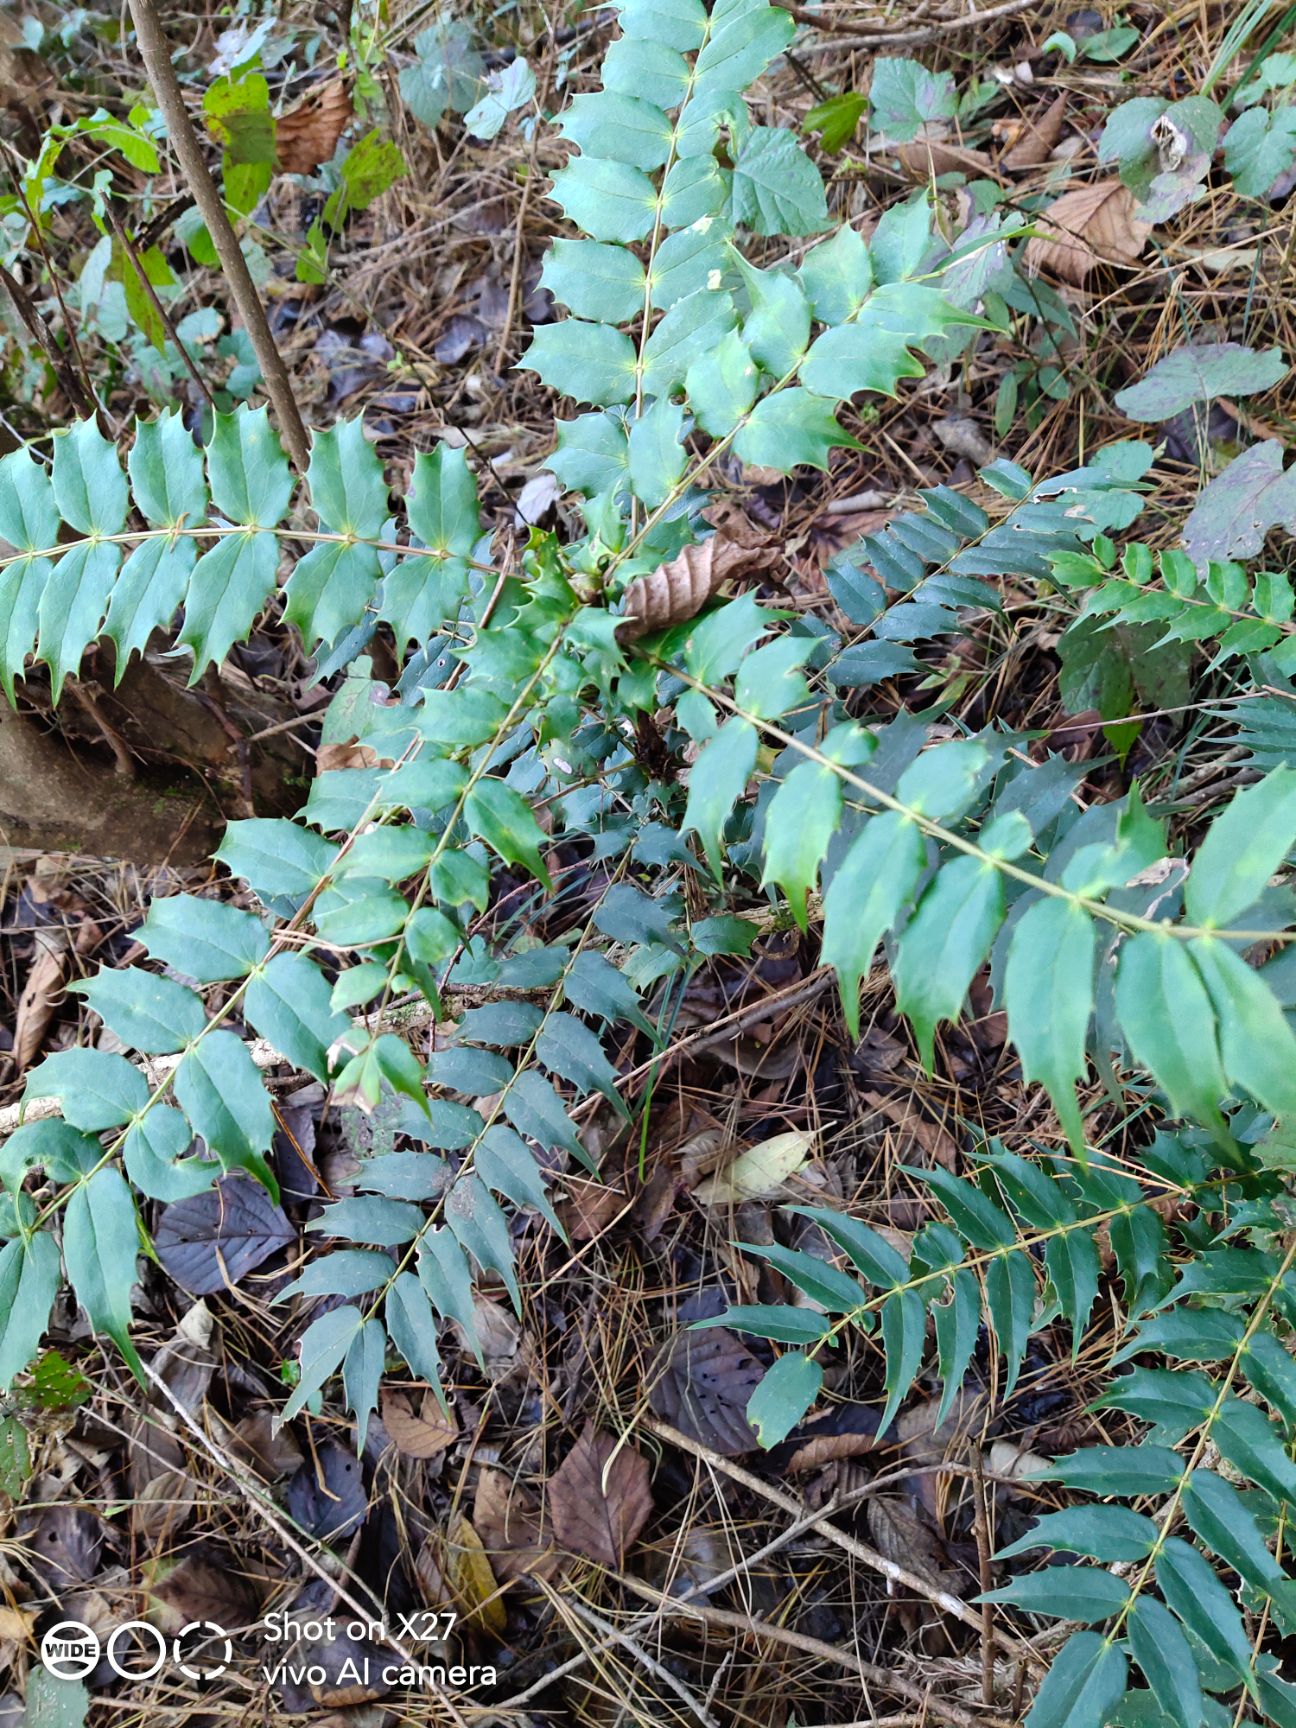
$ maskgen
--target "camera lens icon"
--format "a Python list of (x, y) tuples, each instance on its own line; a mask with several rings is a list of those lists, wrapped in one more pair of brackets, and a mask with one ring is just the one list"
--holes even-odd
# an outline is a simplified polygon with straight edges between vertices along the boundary
[(85, 1623), (69, 1620), (52, 1626), (42, 1637), (40, 1649), (41, 1662), (50, 1673), (59, 1679), (83, 1679), (93, 1671), (100, 1661), (101, 1645), (97, 1634)]

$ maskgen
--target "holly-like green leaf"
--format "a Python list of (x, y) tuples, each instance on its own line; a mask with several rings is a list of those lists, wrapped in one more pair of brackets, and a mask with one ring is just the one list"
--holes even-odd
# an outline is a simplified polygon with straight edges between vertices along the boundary
[(666, 114), (652, 103), (637, 97), (605, 91), (577, 94), (562, 113), (559, 129), (563, 137), (576, 144), (584, 154), (650, 171), (665, 166), (672, 153), (672, 125)]
[(553, 883), (540, 853), (546, 839), (525, 799), (502, 781), (485, 777), (468, 793), (464, 806), (464, 818), (471, 832), (483, 841), (507, 863), (521, 865), (553, 893)]
[(691, 362), (685, 377), (685, 388), (689, 405), (702, 429), (715, 438), (726, 437), (753, 405), (759, 381), (758, 370), (742, 338), (736, 330), (729, 330), (714, 347)]
[(677, 301), (655, 327), (644, 346), (642, 384), (644, 394), (649, 397), (669, 395), (678, 389), (697, 359), (714, 349), (735, 324), (736, 318), (732, 296), (723, 290), (706, 287)]
[(151, 956), (180, 974), (202, 983), (234, 980), (243, 977), (264, 959), (269, 950), (269, 938), (259, 919), (226, 903), (187, 895), (178, 895), (154, 899), (137, 935)]
[(993, 865), (976, 858), (959, 857), (946, 864), (924, 893), (914, 914), (900, 937), (894, 973), (898, 1005), (913, 1024), (922, 1061), (929, 1070), (933, 1062), (935, 1029), (942, 1020), (956, 1020), (973, 978), (986, 957), (1005, 912), (1003, 876)]
[(619, 1093), (617, 1072), (604, 1053), (595, 1033), (570, 1014), (550, 1013), (536, 1036), (535, 1051), (542, 1066), (572, 1084), (581, 1095), (598, 1090), (620, 1115), (628, 1115), (627, 1108)]
[(181, 537), (174, 539), (156, 538), (142, 541), (131, 554), (111, 584), (103, 632), (116, 646), (115, 682), (119, 683), (133, 654), (143, 652), (153, 631), (169, 627), (186, 594), (198, 555), (195, 539)]
[(28, 1076), (23, 1103), (46, 1097), (60, 1099), (66, 1122), (90, 1134), (118, 1126), (143, 1110), (151, 1091), (142, 1073), (122, 1056), (97, 1049), (73, 1048), (50, 1055)]
[(216, 1029), (188, 1050), (174, 1074), (174, 1092), (193, 1129), (225, 1169), (244, 1168), (258, 1178), (277, 1199), (277, 1187), (263, 1155), (269, 1150), (274, 1132), (274, 1120), (268, 1095), (245, 1044), (232, 1033)]
[[(627, 247), (588, 240), (557, 239), (546, 253), (540, 283), (577, 317), (614, 325), (623, 323), (642, 313), (645, 301), (646, 279), (643, 265)], [(617, 99), (576, 97), (576, 101)]]
[(1028, 1728), (1103, 1728), (1126, 1690), (1127, 1662), (1122, 1650), (1098, 1634), (1086, 1631), (1075, 1634), (1056, 1656), (1027, 1717)]
[(1188, 944), (1217, 1016), (1220, 1053), (1227, 1078), (1279, 1117), (1296, 1116), (1296, 1038), (1279, 1002), (1260, 975), (1222, 940), (1199, 937)]
[(231, 414), (216, 414), (207, 450), (208, 471), (213, 504), (232, 522), (248, 527), (271, 528), (280, 523), (288, 508), (295, 483), (276, 433), (270, 423), (268, 407), (253, 411), (242, 406)]
[(180, 414), (173, 409), (150, 420), (136, 419), (134, 440), (127, 462), (134, 501), (152, 527), (201, 527), (207, 515), (208, 499), (202, 456)]
[(791, 17), (777, 7), (748, 0), (728, 0), (713, 10), (710, 33), (700, 46), (695, 64), (696, 84), (694, 100), (703, 105), (743, 92), (787, 46), (795, 32)]
[(606, 492), (620, 490), (628, 483), (628, 437), (624, 418), (615, 412), (586, 414), (556, 422), (558, 445), (546, 464), (564, 486), (590, 497)]
[(313, 433), (307, 477), (312, 505), (324, 529), (335, 533), (373, 539), (380, 535), (389, 513), (388, 493), (376, 451), (364, 436), (363, 421), (356, 419), (338, 422), (326, 431)]
[(69, 1281), (93, 1329), (113, 1339), (138, 1380), (145, 1381), (139, 1358), (129, 1336), (131, 1297), (140, 1243), (136, 1208), (124, 1178), (115, 1168), (107, 1165), (74, 1189), (64, 1213), (63, 1252)]
[(1186, 915), (1195, 924), (1224, 927), (1254, 903), (1296, 843), (1296, 770), (1279, 767), (1255, 784), (1241, 788), (1215, 820), (1194, 856), (1184, 894)]
[(28, 1366), (39, 1348), (60, 1283), (61, 1273), (58, 1247), (49, 1231), (37, 1231), (8, 1242), (0, 1249), (0, 1389), (8, 1391), (15, 1376)]
[(223, 662), (234, 642), (245, 638), (274, 590), (280, 552), (276, 535), (256, 530), (244, 533), (232, 533), (214, 543), (197, 561), (187, 589), (183, 625), (177, 641), (194, 652), (194, 664), (190, 684), (197, 682), (206, 666)]
[(1115, 998), (1118, 1021), (1135, 1060), (1154, 1075), (1176, 1113), (1183, 1114), (1223, 1131), (1219, 1105), (1228, 1090), (1220, 1055), (1216, 1018), (1203, 980), (1183, 944), (1166, 935), (1140, 932), (1124, 939), (1118, 960)]
[(766, 812), (763, 887), (773, 881), (783, 888), (800, 929), (807, 931), (807, 895), (817, 884), (819, 867), (840, 820), (843, 795), (842, 778), (828, 765), (805, 760), (792, 768), (778, 789)]
[(19, 449), (0, 459), (0, 537), (28, 555), (57, 547), (60, 519), (52, 485), (46, 468), (35, 460), (26, 449)]
[(1130, 1588), (1125, 1580), (1097, 1567), (1068, 1564), (1048, 1567), (1015, 1578), (1010, 1583), (982, 1596), (983, 1601), (1011, 1603), (1025, 1610), (1086, 1623), (1101, 1621), (1119, 1612), (1129, 1600)]
[(352, 1338), (343, 1362), (343, 1382), (347, 1406), (357, 1417), (357, 1452), (363, 1452), (369, 1418), (377, 1404), (379, 1386), (383, 1372), (387, 1338), (385, 1328), (377, 1318), (372, 1317), (365, 1321)]
[(859, 312), (873, 286), (873, 274), (868, 247), (856, 229), (845, 223), (828, 239), (813, 247), (802, 260), (797, 276), (815, 319), (830, 327), (843, 323)]
[(634, 395), (637, 357), (634, 345), (627, 334), (609, 325), (571, 318), (558, 323), (541, 325), (519, 364), (537, 373), (542, 382), (576, 400), (602, 406), (630, 402)]
[(689, 65), (678, 51), (662, 42), (623, 35), (608, 46), (602, 65), (604, 90), (646, 101), (668, 111), (681, 104), (690, 87), (691, 73)]
[(76, 981), (70, 988), (80, 993), (104, 1022), (126, 1045), (145, 1054), (172, 1053), (200, 1035), (208, 1018), (198, 995), (174, 981), (133, 967), (121, 969), (103, 968), (91, 979)]
[(62, 519), (81, 534), (106, 535), (119, 534), (125, 522), (130, 497), (114, 445), (103, 437), (93, 419), (86, 419), (56, 434), (53, 444), (53, 490)]
[(657, 209), (657, 193), (652, 181), (640, 169), (625, 163), (588, 156), (577, 156), (554, 175), (549, 195), (582, 232), (597, 240), (624, 244), (645, 240), (653, 230)]
[(1225, 1587), (1201, 1552), (1179, 1537), (1165, 1538), (1156, 1562), (1156, 1581), (1168, 1605), (1188, 1629), (1215, 1659), (1242, 1676), (1250, 1675), (1252, 1654), (1242, 1619), (1231, 1592)]
[(760, 741), (755, 728), (749, 721), (736, 717), (729, 720), (704, 747), (690, 771), (688, 798), (681, 831), (697, 833), (717, 881), (722, 879), (723, 857), (721, 839), (724, 828), (754, 771)]
[(687, 455), (684, 444), (684, 413), (681, 407), (664, 396), (654, 401), (639, 418), (631, 424), (629, 436), (629, 475), (634, 495), (652, 510), (664, 504), (678, 485), (684, 473)]
[(1178, 1728), (1199, 1728), (1203, 1720), (1202, 1688), (1193, 1651), (1179, 1624), (1164, 1605), (1144, 1592), (1136, 1601), (1126, 1621), (1126, 1633), (1131, 1653), (1146, 1677), (1162, 1710)]
[(1057, 1551), (1069, 1552), (1103, 1562), (1126, 1562), (1145, 1559), (1157, 1544), (1158, 1530), (1153, 1520), (1128, 1508), (1112, 1505), (1083, 1505), (1042, 1516), (1028, 1533), (1000, 1551), (998, 1558), (1003, 1559), (1044, 1547)]
[(859, 1037), (859, 984), (870, 970), (878, 946), (916, 890), (926, 862), (925, 842), (917, 825), (900, 812), (887, 812), (869, 819), (834, 872), (825, 893), (822, 962), (838, 972), (843, 1008), (852, 1037)]
[(99, 634), (120, 562), (120, 549), (110, 542), (89, 540), (75, 543), (55, 564), (47, 577), (38, 601), (39, 659), (50, 667), (51, 697), (57, 703), (66, 678), (78, 671), (84, 652)]
[(900, 379), (922, 376), (923, 368), (914, 351), (952, 327), (968, 321), (968, 316), (952, 306), (936, 288), (909, 281), (891, 281), (873, 289), (852, 321), (826, 331), (816, 339), (800, 369), (800, 380), (808, 389), (833, 401), (841, 401), (866, 390), (895, 396)]
[(1004, 999), (1010, 1035), (1021, 1057), (1023, 1079), (1042, 1082), (1049, 1094), (1073, 1151), (1084, 1158), (1084, 1136), (1075, 1087), (1086, 1071), (1086, 1037), (1093, 1002), (1096, 935), (1091, 916), (1073, 901), (1044, 896), (1028, 907), (1013, 930), (1004, 976)]
[(857, 439), (845, 432), (836, 419), (835, 402), (798, 386), (769, 393), (758, 401), (734, 440), (734, 452), (745, 462), (787, 473), (802, 464), (826, 471), (830, 452), (836, 448), (860, 448)]
[(800, 1352), (790, 1351), (782, 1355), (766, 1373), (748, 1401), (746, 1413), (762, 1447), (768, 1450), (782, 1443), (812, 1407), (822, 1387), (823, 1369), (817, 1361)]
[(249, 1023), (291, 1062), (325, 1080), (329, 1076), (329, 1049), (350, 1030), (348, 1020), (331, 1006), (329, 983), (317, 965), (305, 955), (281, 952), (262, 968), (249, 984), (244, 1003)]
[(337, 847), (294, 822), (279, 818), (251, 818), (229, 823), (215, 855), (234, 875), (245, 879), (258, 895), (299, 899), (313, 891), (329, 871), (338, 851)]
[(312, 1322), (302, 1336), (299, 1349), (300, 1367), (298, 1382), (284, 1406), (281, 1421), (286, 1422), (299, 1413), (341, 1367), (353, 1342), (364, 1326), (364, 1318), (356, 1307), (348, 1304), (331, 1310)]
[(122, 1147), (122, 1160), (127, 1175), (136, 1188), (149, 1197), (169, 1204), (203, 1192), (212, 1186), (220, 1168), (217, 1162), (196, 1156), (185, 1156), (194, 1145), (192, 1130), (181, 1111), (159, 1102), (147, 1111), (128, 1129)]
[(401, 1271), (393, 1281), (386, 1297), (385, 1316), (392, 1342), (413, 1371), (428, 1382), (441, 1403), (446, 1404), (441, 1377), (441, 1359), (437, 1344), (437, 1318), (423, 1282), (411, 1272)]

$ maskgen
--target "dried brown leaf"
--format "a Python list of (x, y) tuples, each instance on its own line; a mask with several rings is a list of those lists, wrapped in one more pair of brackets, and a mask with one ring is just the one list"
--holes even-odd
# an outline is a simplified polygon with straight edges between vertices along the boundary
[(662, 1372), (649, 1389), (649, 1403), (654, 1412), (682, 1433), (724, 1455), (737, 1456), (755, 1449), (758, 1439), (746, 1416), (746, 1406), (765, 1369), (733, 1332), (719, 1327), (701, 1331), (683, 1330), (673, 1340)]
[(556, 1575), (562, 1562), (546, 1532), (543, 1509), (534, 1493), (513, 1481), (505, 1471), (484, 1467), (478, 1475), (472, 1522), (486, 1550), (496, 1576), (504, 1581), (528, 1578), (547, 1580)]
[(275, 131), (276, 163), (282, 173), (309, 174), (333, 157), (340, 136), (353, 112), (352, 99), (344, 81), (337, 79), (318, 87), (293, 109), (278, 119)]
[(887, 1558), (902, 1565), (936, 1589), (956, 1593), (962, 1585), (962, 1578), (948, 1563), (948, 1556), (935, 1531), (913, 1502), (901, 1495), (882, 1495), (872, 1496), (866, 1503), (868, 1530), (877, 1548)]
[(629, 1205), (626, 1194), (615, 1186), (571, 1178), (568, 1197), (557, 1210), (564, 1226), (574, 1243), (590, 1242), (598, 1238)]
[(591, 1421), (547, 1485), (547, 1500), (555, 1538), (562, 1547), (611, 1568), (620, 1568), (626, 1551), (645, 1525), (653, 1510), (647, 1461), (630, 1445), (621, 1443), (615, 1436), (597, 1431)]
[[(921, 1149), (926, 1159), (952, 1171), (958, 1163), (958, 1146), (956, 1140), (944, 1127), (926, 1120), (918, 1112), (910, 1095), (899, 1097), (869, 1091), (863, 1094), (864, 1100), (898, 1129), (911, 1138), (913, 1145)], [(912, 1152), (912, 1148), (906, 1148), (906, 1157)]]
[(1046, 162), (1060, 140), (1064, 126), (1068, 102), (1067, 93), (1063, 91), (1049, 104), (1026, 121), (1012, 145), (1001, 158), (1001, 166), (1017, 171), (1037, 167)]
[(785, 1469), (790, 1473), (800, 1473), (834, 1462), (855, 1457), (873, 1450), (876, 1443), (874, 1434), (863, 1432), (844, 1432), (818, 1435), (799, 1446), (786, 1463)]
[(207, 1554), (189, 1554), (173, 1565), (162, 1562), (147, 1593), (149, 1613), (164, 1633), (173, 1634), (192, 1622), (208, 1620), (232, 1629), (249, 1624), (254, 1619), (257, 1605), (254, 1590), (241, 1574), (232, 1554), (218, 1555), (214, 1551)]
[(415, 1563), (415, 1572), (431, 1603), (452, 1605), (464, 1619), (478, 1622), (491, 1636), (502, 1639), (507, 1628), (507, 1617), (493, 1569), (480, 1535), (466, 1517), (457, 1514), (445, 1533), (435, 1533), (427, 1539)]
[(1036, 225), (1040, 231), (1028, 241), (1025, 255), (1027, 267), (1032, 273), (1048, 273), (1076, 286), (1082, 286), (1099, 260), (1128, 265), (1137, 263), (1153, 225), (1135, 217), (1135, 195), (1119, 179), (1111, 178), (1063, 194)]
[(402, 1454), (413, 1458), (428, 1459), (436, 1456), (447, 1448), (458, 1438), (459, 1430), (457, 1422), (443, 1411), (430, 1391), (423, 1396), (420, 1410), (416, 1412), (410, 1400), (399, 1393), (388, 1393), (383, 1397), (381, 1411), (383, 1424), (393, 1443)]
[(685, 547), (675, 558), (631, 583), (624, 596), (623, 617), (617, 628), (617, 637), (623, 644), (694, 617), (729, 577), (767, 565), (774, 555), (770, 549), (741, 544), (719, 532), (703, 542)]
[(316, 767), (319, 774), (335, 770), (376, 766), (392, 766), (390, 759), (381, 758), (370, 745), (354, 742), (321, 744), (316, 750)]
[(950, 143), (936, 138), (925, 138), (897, 146), (896, 155), (905, 174), (917, 184), (927, 183), (932, 177), (953, 173), (962, 173), (976, 177), (994, 176), (994, 169), (990, 159), (984, 152)]

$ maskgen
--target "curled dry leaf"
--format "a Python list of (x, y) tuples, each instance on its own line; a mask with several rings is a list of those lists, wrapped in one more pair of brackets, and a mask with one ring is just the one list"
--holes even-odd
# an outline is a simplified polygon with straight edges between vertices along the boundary
[(591, 1421), (547, 1485), (547, 1499), (555, 1538), (560, 1546), (610, 1568), (620, 1568), (626, 1551), (645, 1525), (653, 1510), (647, 1462), (638, 1451), (609, 1434), (598, 1432)]
[(333, 157), (340, 136), (353, 112), (351, 96), (344, 81), (336, 79), (318, 87), (293, 109), (278, 119), (275, 131), (276, 162), (281, 173), (310, 174)]
[(1048, 273), (1076, 286), (1082, 286), (1099, 260), (1128, 265), (1137, 263), (1153, 225), (1135, 217), (1135, 195), (1116, 177), (1063, 193), (1037, 225), (1040, 231), (1028, 241), (1025, 255), (1027, 267), (1033, 273)]
[(728, 1204), (771, 1197), (807, 1161), (814, 1144), (814, 1136), (800, 1131), (791, 1131), (772, 1137), (742, 1152), (724, 1169), (699, 1185), (694, 1195), (702, 1205)]
[(740, 544), (719, 532), (703, 542), (685, 547), (676, 557), (649, 574), (636, 579), (625, 591), (623, 617), (617, 628), (617, 639), (624, 644), (694, 617), (729, 577), (768, 566), (776, 555), (772, 548)]
[(56, 1007), (63, 991), (70, 950), (69, 938), (65, 929), (56, 926), (35, 932), (35, 945), (32, 963), (17, 1006), (14, 1035), (13, 1060), (17, 1072), (23, 1072), (39, 1052)]
[(1012, 145), (1001, 158), (1001, 165), (1007, 169), (1019, 171), (1039, 166), (1046, 162), (1060, 140), (1064, 126), (1067, 106), (1067, 95), (1064, 90), (1047, 107), (1025, 122)]
[(454, 1417), (443, 1412), (432, 1393), (427, 1391), (423, 1397), (420, 1409), (416, 1412), (410, 1400), (398, 1393), (389, 1393), (384, 1396), (381, 1409), (383, 1425), (398, 1451), (409, 1457), (427, 1459), (436, 1456), (450, 1446), (460, 1433)]
[(878, 1415), (874, 1409), (863, 1407), (856, 1413), (847, 1405), (846, 1410), (860, 1418), (854, 1431), (844, 1427), (837, 1432), (818, 1432), (798, 1444), (783, 1466), (789, 1474), (797, 1474), (864, 1454), (874, 1449)]

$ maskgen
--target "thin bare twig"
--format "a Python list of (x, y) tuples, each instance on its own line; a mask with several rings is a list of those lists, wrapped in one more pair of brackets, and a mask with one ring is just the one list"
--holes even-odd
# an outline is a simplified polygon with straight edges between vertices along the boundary
[(107, 216), (143, 291), (177, 350), (191, 378), (210, 408), (215, 411), (216, 403), (206, 382), (178, 333), (174, 321), (150, 280), (135, 243), (131, 239), (111, 200), (107, 200), (105, 205)]
[(285, 364), (272, 334), (262, 302), (191, 121), (154, 0), (128, 0), (142, 61), (189, 187), (212, 240), (233, 299), (247, 329), (286, 449), (295, 466), (304, 472), (309, 458), (308, 439)]
[(914, 46), (937, 41), (956, 32), (983, 28), (990, 23), (1026, 12), (1038, 4), (1038, 0), (1006, 0), (1000, 5), (911, 29), (874, 28), (846, 18), (839, 20), (820, 11), (776, 0), (776, 4), (783, 5), (797, 21), (835, 39), (821, 44), (799, 44), (798, 52), (856, 48), (869, 51), (883, 47)]
[[(891, 1582), (925, 1599), (945, 1613), (981, 1633), (984, 1627), (980, 1612), (949, 1591), (933, 1586), (926, 1579), (842, 1530), (825, 1516), (814, 1519), (813, 1529)], [(797, 1517), (805, 1515), (803, 1502), (656, 1418), (644, 1417), (643, 1424), (650, 1432)], [(1010, 1657), (1022, 1659), (1042, 1671), (1048, 1663), (1024, 1642), (997, 1631), (994, 1635), (995, 1645)]]

